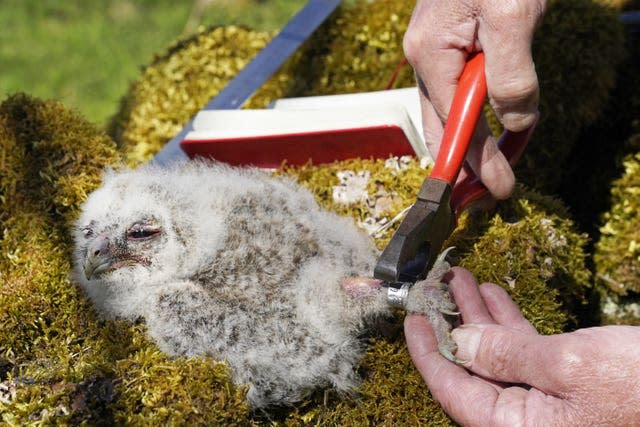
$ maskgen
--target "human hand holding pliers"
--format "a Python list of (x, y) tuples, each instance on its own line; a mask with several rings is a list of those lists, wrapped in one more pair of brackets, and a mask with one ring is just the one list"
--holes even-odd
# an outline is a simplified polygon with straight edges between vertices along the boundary
[[(487, 95), (486, 80), (484, 70), (484, 53), (478, 53), (468, 61), (462, 73), (443, 133), (440, 150), (430, 175), (424, 181), (415, 202), (378, 260), (374, 273), (375, 277), (397, 287), (403, 283), (412, 283), (425, 278), (441, 251), (445, 242), (455, 228), (457, 216), (473, 202), (488, 194), (488, 190), (464, 161)], [(498, 146), (512, 166), (517, 162), (534, 130), (535, 124), (529, 128), (519, 132), (505, 131), (498, 142)], [(465, 177), (458, 182), (458, 177), (464, 168)]]

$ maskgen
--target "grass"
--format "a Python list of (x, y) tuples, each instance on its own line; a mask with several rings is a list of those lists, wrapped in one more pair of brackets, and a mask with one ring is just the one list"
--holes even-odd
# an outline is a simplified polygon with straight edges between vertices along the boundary
[(39, 97), (61, 100), (66, 106), (78, 109), (92, 122), (102, 125), (116, 111), (118, 100), (126, 93), (129, 83), (138, 76), (141, 67), (150, 61), (154, 52), (159, 52), (175, 39), (198, 30), (198, 26), (237, 24), (260, 30), (276, 31), (304, 4), (305, 0), (97, 0), (90, 2), (82, 0), (3, 0), (0, 10), (0, 96), (3, 100), (9, 93), (22, 92)]

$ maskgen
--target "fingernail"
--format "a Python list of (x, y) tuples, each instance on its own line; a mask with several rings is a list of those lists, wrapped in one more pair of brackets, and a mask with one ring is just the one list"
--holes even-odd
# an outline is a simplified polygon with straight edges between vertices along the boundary
[(479, 347), (481, 337), (483, 329), (480, 325), (467, 324), (454, 329), (451, 333), (452, 338), (456, 342), (457, 346), (456, 358), (470, 363), (474, 360)]

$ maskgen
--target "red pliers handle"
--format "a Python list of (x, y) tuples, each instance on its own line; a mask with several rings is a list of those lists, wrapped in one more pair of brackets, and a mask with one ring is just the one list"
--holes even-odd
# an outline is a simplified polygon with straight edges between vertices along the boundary
[[(457, 216), (472, 202), (487, 194), (488, 190), (465, 163), (466, 155), (475, 129), (481, 114), (487, 94), (486, 81), (484, 70), (484, 53), (478, 53), (467, 62), (460, 79), (443, 133), (440, 150), (430, 175), (423, 183), (416, 202), (410, 210), (378, 260), (374, 272), (375, 277), (389, 283), (406, 282), (414, 282), (424, 278), (442, 249), (444, 243), (455, 227)], [(516, 163), (523, 151), (535, 127), (535, 123), (529, 128), (520, 132), (505, 131), (497, 144), (512, 166)], [(464, 166), (466, 177), (456, 184), (459, 173)]]

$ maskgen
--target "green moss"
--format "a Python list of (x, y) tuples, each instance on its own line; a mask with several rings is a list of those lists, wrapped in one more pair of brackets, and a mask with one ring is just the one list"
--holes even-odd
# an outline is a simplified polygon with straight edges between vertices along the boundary
[(6, 138), (3, 142), (3, 157), (21, 156), (6, 163), (7, 176), (3, 178), (1, 186), (13, 192), (17, 199), (8, 197), (5, 201), (9, 210), (14, 211), (15, 207), (28, 202), (52, 220), (62, 219), (67, 222), (74, 217), (77, 208), (88, 192), (98, 185), (101, 172), (105, 165), (113, 164), (120, 159), (113, 142), (94, 126), (85, 121), (77, 112), (66, 109), (59, 103), (42, 101), (19, 94), (6, 99), (2, 106), (2, 115), (5, 119)]
[(533, 52), (541, 91), (539, 108), (541, 115), (537, 129), (516, 170), (519, 179), (531, 187), (547, 193), (554, 193), (566, 176), (566, 168), (557, 166), (571, 163), (573, 149), (584, 151), (591, 150), (590, 140), (579, 139), (581, 130), (595, 121), (603, 112), (611, 89), (614, 85), (617, 67), (623, 56), (623, 32), (616, 10), (594, 1), (574, 0), (548, 1), (548, 9), (534, 37)]
[(129, 164), (134, 165), (147, 160), (169, 139), (179, 132), (183, 125), (242, 69), (246, 63), (266, 45), (270, 38), (268, 34), (231, 26), (214, 28), (185, 40), (178, 42), (156, 57), (149, 66), (145, 67), (140, 78), (132, 83), (129, 94), (122, 99), (120, 112), (111, 119), (108, 132), (125, 152)]
[[(627, 157), (624, 162), (625, 171), (622, 177), (615, 181), (612, 190), (612, 209), (604, 214), (604, 224), (601, 229), (601, 237), (596, 246), (595, 260), (599, 278), (605, 283), (610, 291), (623, 296), (629, 292), (640, 292), (640, 230), (638, 226), (640, 222), (640, 215), (638, 207), (640, 206), (640, 152)], [(638, 134), (634, 138), (639, 139)]]
[[(596, 243), (594, 249), (594, 267), (596, 274), (596, 287), (601, 297), (602, 323), (620, 323), (640, 325), (640, 310), (638, 303), (640, 296), (640, 271), (638, 264), (640, 253), (635, 247), (640, 238), (638, 231), (640, 224), (637, 208), (640, 201), (640, 96), (640, 46), (637, 35), (628, 34), (626, 43), (627, 55), (619, 71), (617, 85), (607, 106), (606, 116), (585, 132), (584, 138), (591, 139), (594, 149), (590, 156), (585, 152), (575, 156), (577, 164), (588, 165), (582, 168), (576, 166), (575, 181), (588, 184), (576, 191), (567, 193), (573, 196), (571, 202), (579, 213), (577, 217), (594, 228), (592, 234)], [(624, 2), (624, 8), (639, 8), (640, 2), (636, 0)]]
[[(401, 314), (390, 321), (391, 334), (374, 336), (359, 369), (364, 380), (357, 396), (340, 396), (320, 391), (299, 404), (268, 415), (250, 413), (244, 398), (245, 389), (232, 386), (227, 366), (206, 358), (174, 359), (164, 356), (146, 337), (144, 325), (101, 321), (69, 278), (70, 225), (87, 193), (98, 185), (102, 168), (126, 162), (135, 165), (147, 159), (266, 44), (271, 35), (234, 27), (211, 29), (174, 45), (147, 66), (124, 100), (109, 129), (118, 144), (62, 105), (17, 94), (0, 105), (0, 223), (3, 233), (0, 239), (0, 351), (0, 381), (17, 389), (12, 404), (0, 403), (1, 420), (11, 426), (32, 423), (53, 424), (214, 425), (218, 424), (327, 425), (454, 425), (432, 398), (412, 365), (401, 334)], [(495, 214), (465, 214), (449, 243), (455, 245), (459, 264), (468, 268), (482, 281), (492, 281), (504, 287), (521, 307), (526, 317), (543, 333), (557, 332), (573, 327), (590, 291), (590, 275), (585, 265), (586, 236), (576, 231), (567, 209), (557, 200), (520, 187), (512, 199), (498, 204)], [(536, 36), (535, 55), (542, 88), (542, 121), (519, 173), (540, 188), (553, 188), (562, 174), (557, 165), (563, 164), (578, 140), (586, 151), (591, 140), (580, 140), (579, 130), (596, 118), (604, 106), (620, 56), (620, 27), (612, 10), (591, 1), (566, 0), (549, 2), (549, 11)], [(401, 58), (401, 39), (412, 7), (399, 1), (362, 1), (341, 8), (246, 105), (263, 108), (270, 100), (284, 96), (323, 94), (383, 89)], [(323, 166), (285, 167), (281, 172), (295, 177), (312, 191), (323, 206), (362, 221), (371, 213), (365, 204), (341, 206), (332, 201), (332, 186), (338, 184), (337, 170), (368, 170), (372, 177), (367, 189), (370, 195), (381, 189), (396, 196), (385, 215), (390, 219), (412, 202), (427, 172), (413, 159), (405, 170), (386, 169), (383, 161), (353, 160)], [(604, 264), (614, 267), (632, 240), (601, 240)], [(629, 239), (632, 235), (630, 211), (622, 209), (621, 222), (612, 227)], [(413, 85), (412, 72), (406, 67), (396, 81), (396, 87)], [(630, 200), (627, 183), (619, 185), (619, 200)], [(385, 245), (394, 227), (375, 240), (380, 248)]]
[[(585, 264), (587, 236), (576, 231), (574, 224), (568, 217), (565, 209), (559, 201), (519, 187), (512, 198), (499, 204), (497, 214), (488, 220), (482, 215), (468, 220), (472, 236), (478, 236), (470, 248), (468, 240), (461, 243), (461, 265), (471, 270), (480, 282), (493, 282), (505, 288), (522, 310), (524, 315), (542, 333), (548, 334), (560, 332), (568, 327), (575, 327), (577, 323), (576, 315), (588, 301), (591, 275)], [(483, 233), (478, 233), (478, 227), (485, 229)], [(466, 231), (464, 227), (460, 232), (463, 236)]]
[[(303, 65), (303, 70), (290, 70), (297, 74), (308, 69), (313, 72), (313, 79), (305, 79), (302, 73), (304, 84), (296, 87), (297, 94), (304, 95), (332, 94), (362, 92), (384, 89), (390, 81), (394, 71), (403, 59), (402, 42), (403, 35), (406, 30), (413, 6), (401, 1), (393, 1), (359, 1), (350, 6), (341, 7), (330, 22), (321, 29), (305, 46), (305, 56), (311, 63)], [(415, 80), (411, 68), (407, 66), (403, 68), (395, 80), (394, 87), (404, 87), (415, 86)]]
[[(232, 387), (227, 367), (204, 359), (191, 361), (169, 360), (162, 356), (146, 338), (144, 328), (119, 322), (104, 322), (97, 319), (89, 303), (70, 280), (70, 224), (86, 194), (99, 184), (102, 168), (121, 161), (114, 142), (76, 113), (55, 102), (37, 100), (22, 94), (7, 99), (0, 107), (0, 158), (3, 172), (0, 176), (1, 223), (3, 232), (0, 242), (0, 338), (0, 380), (16, 392), (11, 404), (0, 403), (1, 420), (8, 425), (23, 425), (33, 422), (71, 424), (83, 423), (108, 425), (125, 420), (134, 423), (133, 414), (142, 412), (145, 422), (156, 424), (182, 419), (207, 424), (222, 418), (232, 420), (246, 419), (248, 412), (243, 390)], [(156, 385), (155, 395), (162, 397), (164, 381), (173, 384), (181, 378), (183, 387), (166, 398), (176, 402), (144, 403), (149, 390), (134, 385), (146, 381)], [(148, 381), (143, 378), (163, 365), (166, 375)], [(212, 412), (202, 411), (205, 406)]]
[[(637, 210), (640, 205), (640, 152), (636, 152), (625, 157), (623, 164), (624, 171), (620, 177), (614, 181), (611, 190), (611, 209), (603, 214), (603, 224), (600, 229), (600, 237), (595, 246), (594, 260), (597, 276), (597, 284), (603, 296), (603, 323), (620, 323), (640, 325), (640, 310), (637, 308), (640, 294), (640, 215)], [(640, 134), (635, 133), (628, 144), (632, 147), (640, 148)]]
[(114, 412), (114, 418), (117, 425), (246, 425), (249, 408), (244, 398), (246, 389), (231, 387), (228, 367), (223, 363), (218, 363), (206, 358), (180, 359), (170, 359), (155, 349), (145, 345), (145, 348), (118, 362), (116, 368), (119, 398), (111, 407)]

